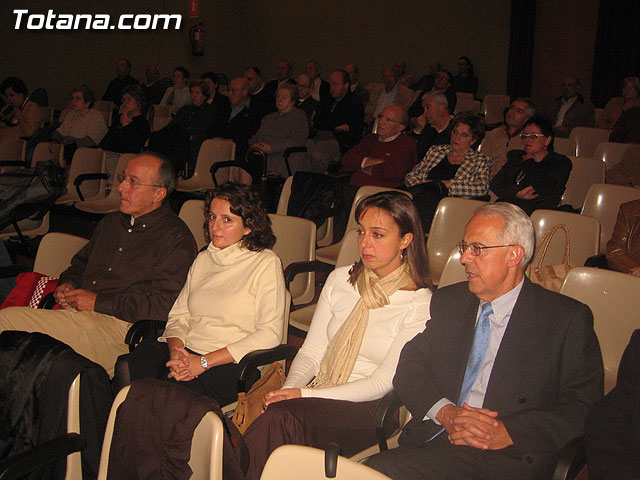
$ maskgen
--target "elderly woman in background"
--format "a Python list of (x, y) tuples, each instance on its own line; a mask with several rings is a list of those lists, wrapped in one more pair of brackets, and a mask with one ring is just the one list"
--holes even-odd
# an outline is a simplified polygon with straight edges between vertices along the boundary
[(123, 91), (122, 98), (122, 102), (119, 109), (119, 113), (114, 119), (111, 126), (99, 145), (103, 149), (119, 153), (139, 153), (142, 149), (150, 133), (150, 127), (146, 118), (146, 114), (148, 109), (148, 103), (142, 86), (133, 84), (126, 87)]
[(622, 83), (622, 97), (612, 97), (604, 108), (597, 122), (597, 127), (603, 129), (612, 130), (618, 120), (624, 111), (636, 107), (640, 107), (640, 78), (633, 76), (624, 79)]
[(8, 104), (4, 107), (0, 113), (1, 122), (0, 125), (0, 139), (11, 137), (29, 137), (33, 135), (42, 124), (41, 114), (39, 107), (36, 103), (29, 100), (27, 96), (28, 90), (24, 82), (20, 79), (16, 77), (9, 77), (4, 80), (0, 86), (0, 92), (8, 99)]
[(560, 201), (572, 168), (572, 163), (567, 157), (553, 151), (553, 142), (554, 138), (553, 127), (549, 121), (542, 117), (536, 116), (527, 121), (521, 135), (525, 150), (513, 150), (507, 153), (507, 162), (491, 181), (490, 188), (498, 197), (499, 201), (509, 202), (517, 205), (529, 214), (538, 209), (553, 209), (557, 207)]
[(183, 67), (176, 67), (173, 72), (172, 80), (173, 82), (173, 86), (167, 88), (160, 103), (163, 105), (167, 105), (171, 106), (171, 113), (176, 114), (179, 109), (191, 103), (190, 90), (187, 84), (190, 75), (188, 70)]
[(392, 389), (392, 383), (400, 353), (405, 343), (422, 331), (428, 318), (431, 294), (424, 237), (416, 209), (408, 196), (399, 192), (382, 192), (363, 199), (356, 208), (355, 215), (358, 222), (358, 246), (360, 260), (352, 266), (336, 268), (329, 276), (322, 291), (305, 342), (295, 357), (283, 388), (269, 393), (264, 397), (265, 412), (252, 423), (244, 435), (250, 454), (250, 464), (246, 480), (257, 480), (270, 453), (282, 444), (296, 444), (324, 448), (328, 442), (339, 442), (344, 456), (352, 455), (376, 442), (376, 432), (373, 417), (378, 401)]
[[(122, 358), (117, 362), (115, 383), (120, 387), (138, 379), (149, 377), (176, 381), (196, 391), (212, 397), (222, 406), (237, 399), (237, 380), (235, 372), (237, 364), (248, 352), (275, 347), (281, 343), (285, 319), (285, 289), (281, 261), (271, 249), (275, 242), (270, 221), (257, 194), (244, 185), (225, 183), (206, 195), (205, 225), (211, 241), (206, 250), (201, 252), (192, 265), (183, 288), (170, 311), (165, 330), (161, 338), (144, 340), (128, 357), (128, 369)], [(256, 370), (253, 380), (259, 377)]]
[(489, 187), (489, 175), (491, 167), (491, 158), (486, 155), (478, 153), (476, 149), (485, 136), (485, 125), (481, 117), (470, 112), (461, 112), (451, 122), (452, 128), (450, 145), (435, 145), (428, 150), (423, 160), (406, 175), (404, 182), (413, 196), (421, 217), (424, 230), (428, 232), (439, 201), (444, 197), (453, 196), (468, 198), (486, 197)]
[(616, 224), (611, 237), (606, 246), (606, 258), (609, 267), (614, 270), (640, 277), (640, 200), (635, 200), (621, 205), (619, 211)]
[[(285, 84), (278, 88), (276, 95), (276, 104), (277, 112), (270, 113), (263, 118), (261, 125), (256, 134), (249, 139), (251, 149), (258, 150), (268, 156), (267, 165), (268, 171), (285, 178), (289, 176), (284, 159), (283, 153), (287, 148), (305, 145), (308, 135), (308, 124), (306, 114), (295, 106), (299, 96), (297, 85)], [(294, 155), (289, 158), (292, 174), (302, 169), (300, 158), (305, 159), (303, 154), (298, 157)], [(254, 165), (253, 176), (260, 171), (261, 165)]]

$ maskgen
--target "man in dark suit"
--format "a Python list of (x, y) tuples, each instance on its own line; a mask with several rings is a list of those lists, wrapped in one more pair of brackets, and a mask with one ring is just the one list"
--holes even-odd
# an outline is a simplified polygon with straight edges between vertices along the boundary
[(305, 73), (311, 78), (312, 90), (311, 94), (314, 99), (319, 102), (331, 102), (330, 86), (328, 82), (320, 78), (321, 68), (319, 62), (312, 60), (305, 65)]
[(277, 89), (281, 86), (285, 84), (291, 84), (295, 85), (296, 81), (291, 77), (292, 73), (292, 67), (289, 61), (283, 60), (278, 63), (276, 67), (276, 77), (265, 84), (265, 90), (273, 96), (276, 96)]
[(226, 124), (220, 129), (220, 137), (231, 139), (236, 143), (236, 159), (243, 159), (248, 149), (248, 139), (255, 134), (259, 127), (263, 116), (262, 109), (255, 106), (253, 99), (249, 95), (249, 82), (244, 78), (238, 77), (231, 81), (229, 87), (229, 97), (231, 104), (231, 114)]
[(311, 80), (309, 76), (305, 74), (302, 74), (297, 77), (297, 85), (299, 94), (299, 98), (296, 104), (296, 107), (302, 110), (306, 113), (309, 125), (309, 138), (313, 138), (315, 135), (315, 131), (313, 128), (313, 119), (318, 103), (311, 95), (311, 88), (312, 90)]
[(267, 90), (261, 76), (261, 73), (258, 67), (249, 67), (244, 70), (243, 77), (248, 81), (249, 87), (249, 91), (252, 107), (259, 115), (261, 120), (266, 115), (275, 111), (275, 95), (271, 92)]
[(533, 284), (524, 277), (524, 270), (533, 253), (534, 231), (529, 217), (516, 206), (499, 203), (480, 207), (466, 227), (463, 241), (459, 245), (468, 281), (436, 290), (431, 301), (431, 317), (423, 332), (407, 343), (401, 354), (394, 381), (394, 388), (413, 416), (400, 438), (400, 447), (372, 457), (367, 463), (394, 479), (548, 479), (557, 460), (557, 453), (567, 442), (584, 433), (584, 422), (591, 405), (603, 395), (603, 366), (598, 342), (593, 329), (593, 318), (588, 306)]

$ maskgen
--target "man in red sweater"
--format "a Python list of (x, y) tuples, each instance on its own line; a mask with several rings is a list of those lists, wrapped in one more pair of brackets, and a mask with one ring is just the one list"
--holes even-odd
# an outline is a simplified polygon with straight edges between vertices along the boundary
[(401, 106), (393, 104), (386, 107), (378, 117), (377, 133), (367, 135), (355, 146), (346, 152), (342, 159), (342, 170), (354, 172), (351, 177), (350, 184), (358, 186), (373, 185), (388, 187), (397, 187), (402, 185), (404, 176), (417, 162), (416, 141), (404, 133), (408, 119), (407, 111)]

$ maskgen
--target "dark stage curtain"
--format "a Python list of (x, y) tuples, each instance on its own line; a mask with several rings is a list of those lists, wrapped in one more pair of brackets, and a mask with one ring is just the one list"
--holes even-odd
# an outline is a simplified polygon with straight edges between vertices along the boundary
[(511, 0), (510, 37), (507, 80), (507, 94), (512, 98), (521, 96), (529, 97), (531, 93), (532, 72), (533, 64), (533, 53), (535, 30), (536, 8), (536, 0)]

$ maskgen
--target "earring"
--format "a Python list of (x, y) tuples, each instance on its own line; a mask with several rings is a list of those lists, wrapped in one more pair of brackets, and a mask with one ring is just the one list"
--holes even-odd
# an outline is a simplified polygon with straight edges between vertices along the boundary
[(400, 257), (401, 261), (404, 261), (405, 259), (405, 249), (402, 249), (400, 252)]

